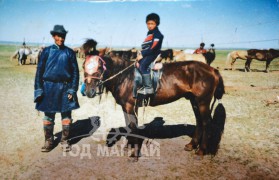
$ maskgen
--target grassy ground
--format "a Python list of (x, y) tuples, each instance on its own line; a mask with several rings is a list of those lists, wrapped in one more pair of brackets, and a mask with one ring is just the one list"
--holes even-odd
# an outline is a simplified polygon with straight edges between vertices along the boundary
[[(0, 179), (120, 179), (130, 179), (134, 178), (145, 179), (278, 179), (279, 169), (279, 156), (278, 152), (279, 146), (279, 127), (278, 123), (279, 105), (277, 97), (279, 93), (279, 59), (273, 61), (270, 66), (271, 73), (264, 73), (265, 66), (263, 62), (254, 60), (251, 65), (252, 72), (248, 73), (242, 72), (245, 61), (239, 60), (235, 63), (236, 71), (223, 70), (227, 67), (225, 63), (228, 50), (217, 50), (216, 60), (212, 63), (213, 67), (219, 68), (224, 80), (226, 88), (226, 93), (222, 100), (227, 112), (226, 125), (219, 152), (215, 158), (208, 156), (201, 160), (194, 159), (194, 152), (187, 152), (183, 150), (184, 145), (190, 141), (190, 137), (183, 135), (178, 137), (152, 140), (160, 144), (160, 158), (143, 158), (137, 163), (131, 163), (127, 161), (127, 156), (120, 156), (112, 155), (108, 157), (98, 155), (98, 147), (104, 145), (105, 139), (96, 141), (94, 134), (106, 133), (111, 127), (120, 127), (125, 125), (122, 108), (115, 104), (113, 97), (109, 94), (99, 103), (98, 99), (88, 99), (78, 94), (81, 108), (73, 112), (74, 122), (85, 122), (90, 116), (100, 116), (101, 125), (93, 135), (82, 139), (77, 143), (73, 152), (77, 152), (77, 147), (81, 148), (87, 145), (91, 156), (82, 157), (79, 153), (63, 154), (58, 146), (49, 153), (41, 153), (40, 148), (43, 143), (42, 120), (43, 114), (34, 110), (33, 95), (33, 84), (36, 66), (32, 65), (17, 66), (17, 60), (10, 60), (11, 55), (17, 50), (15, 46), (0, 45), (0, 117), (1, 129), (0, 134), (1, 138), (0, 149)], [(139, 113), (139, 124), (149, 123), (156, 117), (162, 117), (165, 122), (164, 127), (170, 126), (175, 127), (181, 124), (195, 124), (194, 116), (189, 102), (181, 99), (173, 103), (162, 106), (146, 108), (144, 117), (142, 108)], [(60, 118), (58, 114), (54, 133), (59, 133), (61, 129)], [(115, 147), (120, 147), (122, 140), (120, 142)], [(268, 105), (267, 102), (275, 102)], [(80, 65), (83, 60), (79, 60)]]

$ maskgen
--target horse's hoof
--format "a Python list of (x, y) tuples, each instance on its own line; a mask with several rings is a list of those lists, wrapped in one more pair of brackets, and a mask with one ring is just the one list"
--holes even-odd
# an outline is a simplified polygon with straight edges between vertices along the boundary
[(187, 151), (192, 151), (193, 149), (193, 147), (191, 145), (187, 144), (186, 146), (185, 144), (184, 150)]
[(203, 157), (205, 155), (203, 151), (204, 150), (198, 149), (195, 154), (198, 156)]
[(196, 147), (190, 143), (188, 144), (186, 144), (184, 148), (185, 151), (191, 151), (195, 149), (196, 149)]
[(194, 158), (196, 160), (202, 160), (203, 158), (203, 156), (197, 155), (195, 155)]
[(128, 160), (128, 162), (138, 162), (139, 158), (138, 156), (133, 156), (135, 157), (130, 156)]

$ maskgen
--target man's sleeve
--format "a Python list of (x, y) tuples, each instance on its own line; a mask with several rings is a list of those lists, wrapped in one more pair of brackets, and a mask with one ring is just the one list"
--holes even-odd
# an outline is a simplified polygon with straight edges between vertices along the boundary
[(78, 91), (79, 79), (79, 70), (77, 60), (75, 55), (73, 51), (70, 56), (70, 60), (72, 68), (72, 86), (68, 91), (69, 94), (73, 94), (77, 92)]

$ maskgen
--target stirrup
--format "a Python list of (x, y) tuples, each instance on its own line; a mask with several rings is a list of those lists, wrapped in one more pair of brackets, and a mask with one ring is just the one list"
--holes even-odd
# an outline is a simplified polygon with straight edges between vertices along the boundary
[(139, 94), (146, 95), (150, 95), (154, 94), (154, 90), (151, 86), (151, 88), (148, 88), (144, 87), (140, 89), (136, 92)]

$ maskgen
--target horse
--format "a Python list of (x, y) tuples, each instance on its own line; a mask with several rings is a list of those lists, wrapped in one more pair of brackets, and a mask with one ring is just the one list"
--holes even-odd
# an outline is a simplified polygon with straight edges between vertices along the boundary
[(22, 65), (26, 63), (27, 56), (31, 54), (32, 52), (30, 48), (28, 47), (22, 47), (14, 53), (13, 58), (17, 58), (15, 57), (18, 56), (18, 65)]
[(83, 53), (83, 48), (81, 47), (75, 47), (73, 48), (72, 48), (78, 58), (84, 58), (85, 56), (84, 51)]
[(231, 69), (234, 70), (234, 64), (237, 59), (247, 60), (247, 58), (248, 54), (246, 50), (236, 50), (238, 51), (233, 51), (229, 53), (228, 52), (226, 63), (227, 65), (230, 61)]
[(161, 53), (161, 58), (166, 60), (167, 61), (172, 61), (174, 56), (173, 55), (173, 50), (172, 49), (169, 49), (165, 50), (161, 50), (160, 55)]
[(254, 59), (261, 61), (266, 61), (266, 67), (265, 72), (269, 72), (269, 66), (272, 60), (279, 57), (279, 50), (274, 49), (264, 50), (253, 49), (249, 49), (248, 51), (247, 49), (247, 55), (248, 53), (246, 64), (245, 62), (245, 67), (249, 73), (250, 69), (250, 65), (253, 58)]
[(118, 58), (122, 59), (126, 61), (131, 61), (132, 59), (136, 59), (137, 55), (137, 51), (133, 49), (129, 49), (131, 50), (113, 50), (109, 52), (110, 57), (113, 58)]
[(198, 54), (188, 53), (192, 51), (189, 50), (181, 51), (176, 52), (175, 54), (174, 61), (193, 61), (191, 60), (197, 61), (208, 64), (209, 65), (213, 62), (216, 56), (215, 49), (213, 48), (214, 46), (214, 44), (212, 44), (210, 49), (205, 53), (201, 54)]
[(201, 54), (194, 54), (184, 53), (184, 51), (179, 52), (181, 53), (176, 53), (178, 54), (174, 57), (174, 61), (176, 62), (183, 61), (198, 61), (206, 64), (206, 61), (205, 57)]
[[(214, 113), (213, 118), (211, 115), (216, 99), (221, 100), (225, 92), (223, 79), (218, 70), (203, 63), (192, 61), (186, 61), (184, 62), (178, 62), (163, 64), (163, 73), (160, 82), (160, 86), (155, 95), (150, 98), (149, 106), (157, 106), (173, 102), (181, 98), (190, 100), (196, 120), (196, 126), (194, 134), (190, 142), (184, 146), (184, 150), (189, 151), (196, 150), (196, 154), (200, 157), (209, 154), (216, 155), (218, 150), (224, 128), (226, 116), (226, 112), (222, 103), (218, 103)], [(115, 61), (108, 56), (104, 56), (96, 61), (96, 58), (90, 56), (85, 59), (83, 66), (84, 72), (84, 81), (86, 85), (85, 93), (88, 98), (92, 98), (99, 94), (103, 93), (103, 88), (106, 88), (106, 92), (111, 92), (117, 104), (121, 105), (124, 115), (126, 124), (131, 130), (131, 134), (137, 134), (138, 126), (137, 112), (138, 112), (137, 100), (134, 99), (132, 95), (134, 79), (134, 63), (125, 61)], [(129, 144), (134, 145), (140, 144), (134, 155), (136, 162), (138, 159), (142, 141), (132, 135), (127, 137)], [(85, 42), (83, 45), (86, 49), (90, 49)], [(210, 104), (214, 97), (214, 101), (210, 109)], [(93, 58), (95, 61), (91, 62)]]
[(231, 59), (231, 68), (234, 69), (233, 66), (237, 58), (238, 59), (246, 60), (244, 70), (248, 72), (250, 72), (251, 71), (250, 66), (252, 59), (255, 59), (261, 61), (266, 61), (266, 67), (265, 72), (269, 72), (269, 66), (272, 60), (278, 57), (279, 57), (279, 50), (271, 49), (267, 50), (249, 49), (248, 51), (244, 50), (234, 51), (230, 52), (227, 56), (227, 64)]
[(30, 64), (37, 64), (39, 57), (40, 53), (42, 52), (42, 48), (31, 48), (30, 60)]
[(211, 48), (209, 48), (209, 50), (205, 53), (203, 54), (206, 60), (206, 62), (208, 65), (212, 65), (211, 64), (215, 59), (216, 55), (214, 47), (214, 44), (211, 44)]

